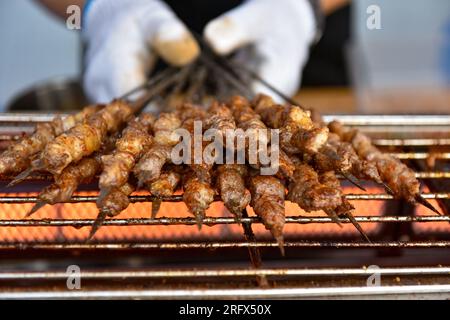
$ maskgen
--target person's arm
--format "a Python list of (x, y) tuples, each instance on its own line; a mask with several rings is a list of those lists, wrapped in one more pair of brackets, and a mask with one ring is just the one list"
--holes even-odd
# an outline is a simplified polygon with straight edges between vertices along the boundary
[(83, 9), (86, 0), (35, 0), (44, 6), (50, 11), (56, 15), (64, 19), (67, 15), (67, 8), (72, 5), (76, 5)]

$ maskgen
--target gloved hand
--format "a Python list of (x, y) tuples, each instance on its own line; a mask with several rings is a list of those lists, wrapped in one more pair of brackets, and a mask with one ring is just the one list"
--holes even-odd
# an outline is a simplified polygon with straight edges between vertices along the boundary
[[(307, 61), (310, 46), (316, 35), (316, 24), (313, 9), (307, 0), (248, 0), (247, 2), (235, 9), (210, 22), (205, 29), (205, 38), (218, 54), (228, 54), (250, 44), (254, 45), (257, 54), (262, 61), (255, 71), (264, 79), (288, 96), (292, 95), (297, 91), (301, 81), (301, 71)], [(258, 93), (263, 93), (274, 95), (270, 90), (256, 82), (252, 88)], [(244, 63), (248, 66), (253, 61), (248, 61)]]
[(187, 64), (194, 60), (199, 54), (199, 48), (196, 42), (185, 26), (176, 16), (166, 4), (159, 0), (91, 0), (85, 9), (83, 33), (88, 45), (86, 56), (86, 66), (84, 80), (84, 86), (89, 98), (96, 102), (108, 102), (112, 99), (120, 96), (145, 82), (148, 74), (156, 62), (158, 55), (172, 65), (179, 66)]

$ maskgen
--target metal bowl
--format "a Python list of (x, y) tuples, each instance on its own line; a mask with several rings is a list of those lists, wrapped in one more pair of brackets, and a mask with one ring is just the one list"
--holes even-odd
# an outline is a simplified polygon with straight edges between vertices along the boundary
[(7, 111), (21, 112), (24, 111), (52, 111), (65, 112), (82, 109), (88, 102), (83, 90), (80, 80), (64, 78), (57, 78), (36, 85), (17, 95), (7, 107)]

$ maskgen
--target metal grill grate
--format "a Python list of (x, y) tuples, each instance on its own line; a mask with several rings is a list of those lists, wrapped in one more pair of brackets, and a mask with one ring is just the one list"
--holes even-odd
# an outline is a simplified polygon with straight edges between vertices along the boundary
[[(326, 116), (325, 121), (338, 120), (349, 126), (355, 126), (372, 136), (375, 144), (385, 151), (411, 164), (431, 159), (441, 164), (430, 172), (423, 166), (418, 166), (416, 175), (429, 188), (423, 194), (424, 198), (437, 201), (442, 211), (450, 212), (450, 184), (450, 116)], [(26, 249), (56, 252), (64, 250), (75, 251), (83, 250), (87, 251), (104, 250), (121, 252), (129, 250), (191, 250), (247, 248), (254, 267), (259, 268), (262, 263), (259, 248), (278, 248), (276, 242), (256, 240), (251, 226), (262, 224), (257, 217), (245, 215), (242, 221), (244, 236), (242, 240), (225, 240), (197, 241), (187, 238), (183, 241), (172, 242), (72, 243), (0, 243), (0, 251), (13, 252)], [(361, 294), (375, 294), (422, 293), (450, 293), (448, 281), (449, 268), (401, 268), (383, 270), (387, 274), (414, 275), (418, 277), (438, 275), (445, 279), (440, 286), (410, 286), (406, 288), (385, 288), (371, 291), (366, 288), (352, 289), (341, 285), (340, 289), (330, 288), (313, 292), (297, 288), (283, 288), (263, 291), (241, 290), (202, 291), (203, 297), (310, 297)], [(258, 277), (260, 285), (262, 279), (273, 276), (293, 277), (334, 276), (366, 276), (366, 271), (358, 269), (306, 269), (287, 268), (283, 269), (265, 269), (184, 271), (170, 270), (162, 272), (153, 271), (108, 273), (87, 273), (86, 278), (98, 279), (155, 278), (163, 277), (167, 279), (189, 277), (198, 277), (207, 279), (232, 277)], [(285, 243), (286, 248), (403, 249), (426, 249), (449, 250), (450, 239), (446, 236), (417, 239), (392, 239), (368, 242), (361, 240), (352, 241), (338, 237), (326, 240), (287, 239)], [(376, 224), (391, 226), (409, 224), (437, 224), (447, 230), (450, 220), (450, 216), (438, 216), (427, 210), (426, 214), (416, 215), (397, 212), (393, 215), (356, 215), (356, 221), (363, 225)], [(49, 121), (53, 116), (32, 114), (24, 115), (0, 115), (0, 145), (5, 146), (11, 141), (18, 139), (22, 133), (31, 131), (35, 123)], [(92, 226), (94, 219), (52, 219), (32, 219), (0, 220), (0, 229), (33, 227), (42, 228), (73, 227), (77, 229)], [(169, 218), (163, 217), (155, 219), (145, 218), (126, 219), (121, 217), (105, 221), (103, 228), (139, 226), (196, 226), (196, 219), (183, 217)], [(143, 290), (130, 292), (101, 290), (82, 294), (78, 297), (135, 297), (140, 298), (191, 297), (196, 291), (170, 290), (148, 291)], [(324, 216), (300, 216), (293, 212), (287, 212), (286, 223), (290, 225), (329, 225), (335, 222)], [(34, 279), (59, 279), (66, 274), (44, 273), (0, 273), (0, 281), (18, 281), (25, 278)], [(361, 202), (372, 200), (389, 203), (394, 198), (386, 193), (346, 194), (348, 200)], [(36, 202), (36, 196), (0, 196), (0, 204), (26, 204)], [(204, 226), (236, 225), (233, 217), (207, 217), (204, 222)], [(62, 297), (66, 294), (71, 297), (69, 293), (42, 292), (18, 295), (18, 297)], [(75, 196), (71, 203), (91, 203), (97, 200), (97, 196)], [(155, 199), (150, 196), (131, 196), (132, 203), (151, 202)], [(162, 199), (166, 202), (181, 202), (181, 195)], [(46, 181), (49, 177), (45, 175), (31, 178), (27, 181)], [(340, 221), (343, 225), (351, 222), (343, 217)], [(5, 296), (15, 298), (12, 294)]]

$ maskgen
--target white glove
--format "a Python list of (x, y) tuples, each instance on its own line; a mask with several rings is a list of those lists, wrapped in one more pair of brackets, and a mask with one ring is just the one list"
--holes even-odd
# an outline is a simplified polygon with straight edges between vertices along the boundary
[[(310, 3), (306, 0), (248, 0), (247, 2), (235, 9), (210, 22), (207, 26), (204, 34), (206, 39), (217, 53), (225, 55), (250, 44), (254, 45), (257, 54), (262, 61), (255, 71), (263, 78), (286, 95), (291, 96), (298, 90), (301, 80), (301, 72), (307, 60), (310, 46), (316, 36), (316, 24), (313, 10)], [(270, 90), (256, 82), (253, 87), (256, 93), (264, 93), (274, 95)], [(253, 62), (248, 61), (247, 66)]]
[(144, 83), (149, 73), (156, 62), (158, 55), (172, 65), (181, 66), (191, 62), (199, 55), (199, 48), (195, 40), (186, 27), (176, 16), (166, 4), (159, 0), (96, 0), (90, 3), (84, 17), (84, 23), (83, 34), (87, 42), (86, 67), (84, 78), (84, 86), (89, 98), (95, 102), (105, 103), (119, 96)]

